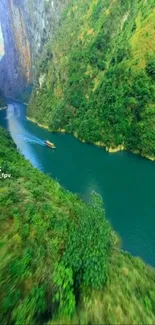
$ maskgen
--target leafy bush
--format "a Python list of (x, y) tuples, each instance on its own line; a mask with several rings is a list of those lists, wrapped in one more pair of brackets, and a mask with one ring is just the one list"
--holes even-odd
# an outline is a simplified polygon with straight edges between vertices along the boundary
[[(61, 188), (59, 184), (32, 167), (16, 150), (10, 137), (0, 127), (0, 135), (1, 139), (0, 150), (5, 154), (0, 157), (0, 166), (9, 171), (13, 171), (13, 177), (5, 180), (5, 184), (1, 186), (0, 195), (0, 209), (1, 221), (0, 244), (3, 248), (0, 253), (0, 274), (1, 284), (0, 307), (0, 322), (10, 324), (36, 324), (41, 323), (42, 319), (62, 315), (72, 316), (78, 303), (81, 292), (81, 286), (88, 286), (90, 290), (94, 288), (100, 288), (105, 284), (108, 277), (108, 266), (113, 244), (111, 229), (105, 218), (101, 200), (95, 193), (91, 203), (87, 205), (75, 196)], [(14, 173), (15, 166), (19, 173)], [(7, 166), (2, 162), (7, 161)]]
[(54, 269), (53, 277), (53, 281), (54, 283), (56, 292), (53, 298), (53, 301), (58, 303), (58, 311), (59, 315), (63, 314), (64, 315), (72, 315), (75, 311), (75, 303), (74, 288), (73, 273), (71, 268), (67, 268), (61, 263), (57, 264), (56, 262)]
[(146, 70), (149, 76), (151, 76), (154, 81), (155, 81), (155, 56), (153, 57), (149, 60), (149, 61), (147, 65)]
[(71, 227), (71, 231), (66, 251), (64, 254), (64, 259), (66, 264), (70, 265), (76, 275), (79, 285), (82, 283), (89, 287), (96, 288), (101, 288), (106, 282), (108, 277), (108, 273), (109, 257), (111, 252), (112, 244), (112, 239), (111, 230), (108, 223), (105, 218), (105, 213), (103, 207), (103, 203), (101, 199), (96, 193), (92, 194), (92, 199), (91, 203), (87, 206), (83, 207), (79, 210), (78, 215), (77, 225)]
[(106, 64), (103, 60), (99, 59), (101, 60), (98, 60), (97, 65), (98, 68), (103, 71), (104, 70), (106, 69)]

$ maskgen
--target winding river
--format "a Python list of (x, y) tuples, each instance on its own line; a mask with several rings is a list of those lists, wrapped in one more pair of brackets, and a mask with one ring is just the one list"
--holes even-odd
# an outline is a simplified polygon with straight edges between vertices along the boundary
[[(42, 128), (34, 124), (26, 119), (26, 105), (8, 98), (8, 109), (0, 111), (0, 124), (8, 130), (21, 153), (37, 168), (60, 182), (60, 184), (69, 190), (80, 195), (85, 201), (89, 200), (91, 191), (94, 190), (102, 195), (107, 216), (113, 228), (118, 232), (122, 239), (122, 247), (136, 256), (140, 256), (148, 263), (155, 266), (155, 163), (136, 155), (126, 152), (120, 152), (113, 154), (107, 153), (104, 149), (88, 144), (81, 143), (79, 140), (68, 134), (53, 134)], [(45, 138), (55, 143), (57, 149), (54, 151), (44, 146), (44, 142)]]

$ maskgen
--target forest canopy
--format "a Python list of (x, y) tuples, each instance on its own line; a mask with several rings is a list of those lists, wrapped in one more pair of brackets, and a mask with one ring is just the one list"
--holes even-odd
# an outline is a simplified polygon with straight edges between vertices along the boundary
[(67, 132), (73, 133), (81, 139), (93, 143), (99, 143), (109, 149), (124, 148), (151, 159), (155, 159), (155, 40), (155, 15), (154, 0), (116, 1), (104, 0), (79, 0), (77, 6), (76, 1), (71, 0), (64, 14), (54, 40), (49, 42), (36, 68), (36, 79), (35, 86), (28, 109), (28, 116), (34, 119), (39, 123), (48, 126), (50, 130), (55, 131), (63, 129)]
[(61, 187), (60, 184), (36, 169), (19, 153), (8, 132), (0, 128), (0, 163), (1, 171), (12, 176), (6, 179), (0, 178), (0, 219), (1, 223), (0, 234), (0, 282), (1, 286), (0, 299), (0, 323), (14, 325), (45, 324), (51, 325), (58, 324), (130, 324), (155, 324), (155, 270), (145, 265), (140, 259), (133, 257), (129, 254), (119, 249), (118, 238), (111, 228), (106, 218), (102, 198), (93, 192), (91, 203), (86, 204), (75, 195)]

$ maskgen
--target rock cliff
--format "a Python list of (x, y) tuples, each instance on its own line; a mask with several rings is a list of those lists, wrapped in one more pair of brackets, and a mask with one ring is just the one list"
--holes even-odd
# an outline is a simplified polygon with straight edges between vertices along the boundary
[(29, 85), (33, 83), (33, 79), (36, 61), (44, 46), (47, 40), (52, 37), (55, 27), (59, 21), (60, 14), (68, 0), (34, 0), (1, 0), (0, 5), (0, 18), (3, 36), (4, 39), (5, 55), (0, 64), (0, 87), (6, 95), (16, 95)]

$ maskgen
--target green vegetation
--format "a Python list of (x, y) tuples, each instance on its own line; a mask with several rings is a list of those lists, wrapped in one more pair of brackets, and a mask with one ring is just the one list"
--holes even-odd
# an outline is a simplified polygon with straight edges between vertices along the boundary
[(125, 325), (134, 324), (155, 324), (155, 287), (154, 283), (155, 279), (155, 271), (147, 268), (141, 260), (133, 257), (131, 255), (121, 251), (115, 251), (111, 257), (109, 271), (109, 280), (107, 286), (102, 290), (92, 290), (91, 293), (83, 290), (80, 303), (76, 314), (71, 320), (68, 318), (60, 318), (52, 321), (47, 325), (57, 325), (68, 324), (72, 325), (79, 324), (89, 325), (98, 324), (102, 325), (105, 324), (127, 324)]
[(20, 92), (15, 93), (15, 98), (21, 101), (21, 102), (28, 103), (29, 100), (32, 92), (33, 85), (28, 85), (30, 86), (24, 87), (26, 88), (21, 91), (23, 92), (18, 93)]
[(2, 108), (6, 106), (5, 98), (4, 97), (0, 89), (0, 108)]
[(37, 73), (35, 87), (28, 110), (28, 116), (34, 119), (39, 123), (48, 126), (51, 131), (56, 131), (62, 128), (67, 132), (74, 133), (80, 138), (93, 143), (99, 142), (108, 148), (116, 148), (120, 146), (149, 158), (155, 159), (155, 36), (155, 17), (154, 0), (117, 1), (105, 0), (78, 0), (71, 0), (65, 12), (52, 44), (48, 44), (36, 69)]
[(0, 128), (0, 161), (1, 173), (12, 174), (10, 178), (0, 179), (0, 219), (1, 223), (0, 236), (0, 323), (13, 325), (46, 324), (50, 325), (59, 324), (155, 324), (155, 270), (147, 266), (140, 260), (118, 249), (118, 241), (105, 218), (102, 200), (97, 194), (93, 193), (91, 202), (87, 205), (76, 196), (65, 190), (56, 182), (34, 168), (18, 152), (8, 133)]
[(11, 174), (11, 178), (1, 179), (0, 196), (0, 217), (1, 221), (0, 242), (1, 251), (0, 256), (0, 282), (1, 286), (0, 303), (0, 323), (15, 324), (37, 324), (41, 322), (42, 318), (62, 314), (72, 315), (75, 311), (77, 299), (80, 295), (81, 286), (91, 288), (101, 289), (106, 283), (108, 278), (109, 259), (113, 248), (113, 234), (108, 223), (105, 218), (101, 200), (96, 194), (92, 194), (92, 202), (88, 205), (84, 204), (78, 197), (66, 191), (57, 183), (35, 169), (31, 167), (30, 163), (20, 156), (7, 133), (0, 129), (0, 164), (2, 171), (6, 174)]

